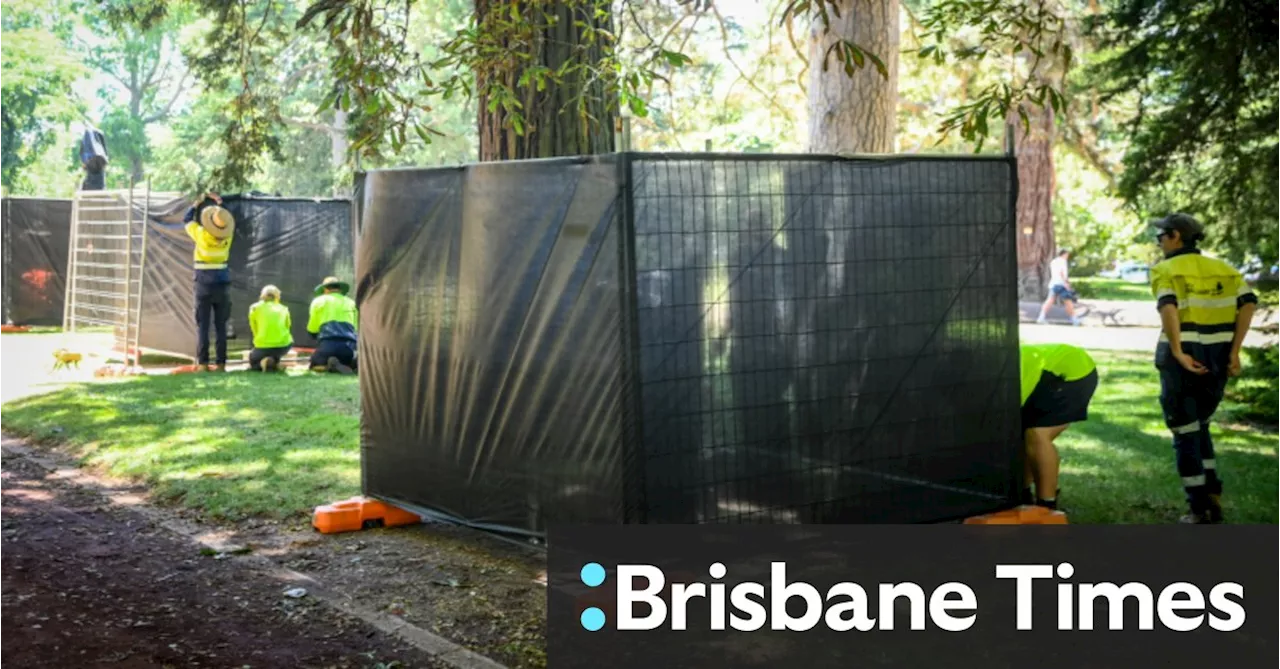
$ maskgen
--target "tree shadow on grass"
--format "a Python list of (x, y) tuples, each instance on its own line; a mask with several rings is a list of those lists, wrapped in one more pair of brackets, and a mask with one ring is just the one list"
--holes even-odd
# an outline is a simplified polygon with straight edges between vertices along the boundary
[(358, 389), (356, 379), (333, 376), (295, 376), (231, 373), (223, 375), (144, 377), (121, 383), (81, 385), (6, 405), (5, 429), (41, 442), (66, 445), (89, 466), (147, 483), (159, 498), (176, 501), (231, 520), (249, 515), (282, 517), (310, 510), (314, 505), (358, 493), (360, 483)]

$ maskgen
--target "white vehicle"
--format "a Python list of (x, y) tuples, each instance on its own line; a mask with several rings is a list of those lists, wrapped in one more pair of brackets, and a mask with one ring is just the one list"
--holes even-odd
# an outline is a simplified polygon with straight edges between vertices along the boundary
[(1149, 274), (1149, 267), (1145, 264), (1134, 261), (1117, 262), (1113, 269), (1106, 270), (1098, 273), (1098, 276), (1105, 278), (1118, 279), (1132, 283), (1147, 283), (1150, 281)]

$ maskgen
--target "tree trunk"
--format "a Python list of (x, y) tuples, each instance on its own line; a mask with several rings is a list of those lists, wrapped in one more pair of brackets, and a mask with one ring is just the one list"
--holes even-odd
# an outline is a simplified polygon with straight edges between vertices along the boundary
[[(889, 153), (893, 152), (896, 125), (899, 37), (899, 0), (836, 0), (841, 16), (830, 15), (830, 30), (825, 35), (822, 20), (815, 17), (810, 36), (808, 97), (809, 117), (809, 150), (818, 153)], [(882, 76), (868, 57), (864, 62), (864, 67), (849, 77), (837, 51), (831, 52), (824, 68), (823, 64), (830, 48), (841, 40), (848, 40), (865, 52), (877, 55), (886, 65), (888, 77)]]
[[(557, 19), (527, 46), (530, 58), (522, 63), (524, 68), (541, 66), (557, 72), (566, 62), (586, 66), (567, 73), (559, 84), (548, 81), (541, 92), (534, 86), (516, 87), (524, 70), (514, 66), (504, 73), (480, 72), (477, 76), (479, 90), (479, 161), (490, 161), (608, 153), (614, 150), (614, 121), (618, 112), (617, 99), (606, 99), (608, 88), (604, 80), (593, 75), (595, 65), (613, 45), (602, 43), (606, 38), (598, 34), (589, 46), (582, 49), (584, 29), (612, 31), (611, 15), (595, 15), (596, 3), (579, 0), (572, 2), (548, 2), (544, 0), (522, 3), (524, 16), (539, 25), (548, 23), (543, 14)], [(489, 76), (500, 76), (504, 85), (518, 96), (523, 107), (523, 134), (518, 133), (507, 110), (500, 103), (493, 111), (489, 110), (490, 98), (484, 91)], [(483, 31), (491, 10), (502, 14), (493, 21), (508, 20), (509, 5), (495, 0), (476, 0), (476, 15)]]
[(1018, 163), (1018, 180), (1019, 190), (1016, 211), (1018, 234), (1017, 252), (1019, 300), (1040, 301), (1045, 298), (1048, 282), (1048, 265), (1055, 251), (1052, 205), (1054, 189), (1053, 139), (1054, 119), (1052, 110), (1028, 104), (1025, 109), (1030, 121), (1029, 133), (1016, 113), (1009, 118), (1015, 130), (1015, 153)]

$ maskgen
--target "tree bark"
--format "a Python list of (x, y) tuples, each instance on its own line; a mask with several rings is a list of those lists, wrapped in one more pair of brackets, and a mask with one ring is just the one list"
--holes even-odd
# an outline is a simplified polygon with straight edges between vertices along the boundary
[[(898, 0), (835, 0), (841, 16), (830, 15), (830, 30), (824, 34), (824, 25), (820, 18), (815, 17), (810, 36), (808, 100), (809, 114), (809, 150), (818, 153), (893, 153), (896, 126), (898, 57), (900, 37)], [(868, 57), (863, 66), (849, 77), (837, 52), (827, 53), (839, 40), (848, 40), (865, 52), (877, 55), (886, 65), (888, 77), (883, 77)]]
[(1054, 118), (1052, 110), (1028, 104), (1024, 108), (1030, 121), (1028, 132), (1015, 112), (1010, 119), (1015, 131), (1015, 154), (1017, 158), (1019, 190), (1016, 211), (1018, 234), (1017, 255), (1019, 300), (1039, 301), (1045, 299), (1048, 282), (1048, 265), (1055, 252), (1052, 206), (1055, 178), (1052, 152), (1054, 129)]
[[(609, 153), (614, 150), (614, 121), (618, 113), (617, 99), (606, 99), (608, 91), (605, 80), (597, 76), (595, 64), (606, 52), (605, 37), (597, 34), (594, 40), (584, 39), (583, 34), (587, 28), (612, 32), (611, 15), (597, 16), (595, 2), (550, 2), (539, 0), (522, 4), (524, 16), (538, 24), (548, 23), (542, 16), (556, 17), (556, 21), (534, 37), (531, 44), (515, 47), (530, 51), (528, 60), (519, 61), (498, 74), (491, 72), (478, 72), (479, 106), (479, 161), (491, 161)], [(523, 107), (523, 134), (518, 133), (507, 110), (501, 105), (489, 111), (490, 98), (484, 91), (490, 76), (500, 76), (503, 84), (518, 96)], [(557, 72), (566, 63), (585, 66), (567, 73), (559, 84), (550, 82), (539, 92), (535, 86), (516, 87), (527, 67), (541, 66)], [(496, 21), (505, 19), (510, 5), (494, 0), (476, 0), (476, 15), (482, 31), (492, 12)]]

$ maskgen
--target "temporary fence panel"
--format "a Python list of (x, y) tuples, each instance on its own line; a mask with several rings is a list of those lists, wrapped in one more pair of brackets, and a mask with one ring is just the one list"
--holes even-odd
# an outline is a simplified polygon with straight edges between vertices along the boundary
[(3, 220), (0, 226), (3, 231), (3, 322), (7, 324), (45, 326), (59, 326), (63, 320), (72, 202), (68, 200), (38, 198), (6, 197), (0, 204)]
[(1018, 410), (1018, 358), (1014, 216), (1016, 173), (1012, 158), (909, 157), (861, 160), (809, 155), (619, 154), (588, 159), (522, 161), (440, 169), (371, 172), (363, 178), (358, 282), (361, 319), (363, 481), (365, 493), (483, 527), (538, 533), (554, 522), (927, 522), (958, 518), (1008, 506), (1017, 498), (1022, 471)]
[(367, 492), (441, 512), (482, 526), (535, 528), (546, 522), (617, 521), (624, 504), (621, 450), (625, 357), (619, 281), (618, 172), (609, 159), (481, 164), (462, 168), (370, 172), (365, 179), (358, 269), (364, 487)]
[(81, 191), (77, 193), (72, 205), (71, 228), (71, 248), (68, 255), (68, 275), (63, 326), (68, 332), (88, 328), (110, 328), (114, 335), (115, 349), (132, 362), (137, 361), (141, 323), (141, 303), (145, 291), (142, 269), (145, 262), (149, 215), (156, 203), (173, 201), (179, 196), (174, 193), (152, 193), (148, 183), (124, 190)]
[[(354, 239), (350, 200), (227, 196), (222, 204), (237, 220), (229, 264), (231, 277), (231, 318), (228, 325), (231, 350), (244, 350), (252, 347), (247, 311), (265, 285), (272, 284), (281, 289), (283, 303), (291, 309), (294, 343), (304, 347), (312, 342), (305, 328), (314, 286), (326, 276), (354, 277)], [(181, 221), (185, 208), (162, 217), (154, 217), (150, 223), (148, 257), (145, 273), (148, 288), (143, 303), (142, 347), (187, 356), (193, 355), (197, 338), (192, 263), (194, 245)]]

